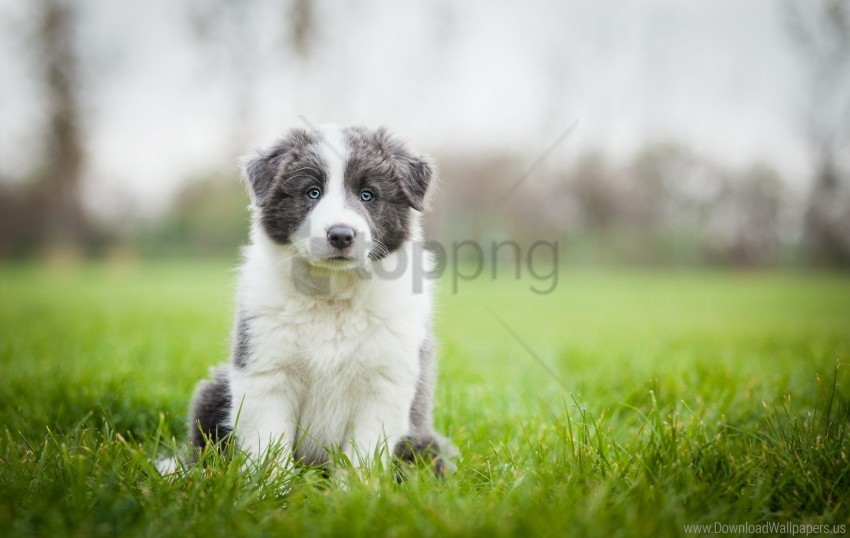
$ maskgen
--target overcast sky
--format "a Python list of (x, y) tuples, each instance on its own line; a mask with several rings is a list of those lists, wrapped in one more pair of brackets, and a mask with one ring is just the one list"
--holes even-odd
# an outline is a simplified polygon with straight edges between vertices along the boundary
[[(633, 1), (555, 1), (385, 2), (362, 0), (344, 8), (320, 1), (316, 8), (316, 42), (307, 61), (298, 60), (287, 46), (286, 3), (258, 0), (245, 12), (222, 11), (212, 23), (212, 37), (202, 38), (193, 29), (192, 2), (88, 0), (80, 3), (79, 39), (86, 70), (84, 96), (88, 156), (87, 198), (90, 205), (105, 213), (112, 200), (121, 199), (144, 211), (157, 211), (194, 172), (233, 165), (235, 157), (270, 141), (287, 127), (322, 122), (387, 125), (418, 149), (435, 153), (488, 149), (521, 151), (531, 161), (578, 118), (579, 127), (554, 158), (596, 146), (619, 160), (652, 141), (677, 140), (732, 166), (758, 160), (771, 161), (790, 181), (805, 181), (808, 159), (801, 129), (806, 86), (803, 67), (785, 28), (779, 3), (771, 0)], [(27, 36), (32, 3), (15, 0), (0, 0), (0, 175), (21, 177), (36, 159), (43, 114)], [(251, 106), (239, 111), (233, 106), (239, 91)], [(237, 123), (244, 129), (242, 138), (233, 138)]]

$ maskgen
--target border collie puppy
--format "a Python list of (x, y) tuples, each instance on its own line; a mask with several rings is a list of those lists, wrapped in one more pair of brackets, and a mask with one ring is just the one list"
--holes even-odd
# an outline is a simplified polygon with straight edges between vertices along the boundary
[(282, 443), (287, 458), (312, 464), (328, 462), (330, 451), (342, 451), (356, 467), (374, 462), (375, 457), (413, 459), (415, 454), (432, 461), (439, 474), (447, 464), (440, 458), (441, 442), (432, 427), (432, 397), (435, 381), (431, 281), (419, 277), (431, 262), (423, 248), (420, 216), (435, 171), (427, 158), (413, 154), (385, 131), (354, 127), (324, 126), (314, 130), (294, 129), (272, 146), (245, 160), (243, 170), (251, 198), (252, 226), (238, 280), (237, 307), (230, 363), (214, 371), (212, 379), (199, 383), (188, 418), (193, 444), (199, 447), (230, 434), (252, 458), (260, 458), (272, 443)]

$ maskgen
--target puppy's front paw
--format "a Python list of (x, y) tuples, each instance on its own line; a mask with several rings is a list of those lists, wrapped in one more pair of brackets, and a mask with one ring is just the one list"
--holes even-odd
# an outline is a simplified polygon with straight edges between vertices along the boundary
[(428, 462), (433, 469), (438, 478), (454, 472), (458, 469), (453, 460), (458, 454), (457, 448), (447, 439), (434, 434), (429, 434), (413, 437), (406, 437), (396, 446), (395, 457), (403, 461), (414, 462), (421, 460)]

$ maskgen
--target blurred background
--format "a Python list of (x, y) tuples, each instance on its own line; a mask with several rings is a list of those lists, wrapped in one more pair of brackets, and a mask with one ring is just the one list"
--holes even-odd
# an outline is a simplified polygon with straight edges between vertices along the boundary
[(234, 257), (247, 235), (247, 199), (237, 168), (237, 158), (272, 141), (289, 127), (323, 123), (387, 125), (417, 151), (431, 154), (439, 163), (441, 179), (428, 223), (430, 238), (438, 241), (514, 239), (518, 241), (558, 240), (563, 263), (645, 265), (812, 266), (850, 267), (850, 2), (839, 0), (676, 1), (470, 1), (339, 2), (304, 0), (158, 0), (115, 2), (108, 0), (0, 0), (0, 259), (81, 260), (91, 257), (125, 261), (158, 257)]

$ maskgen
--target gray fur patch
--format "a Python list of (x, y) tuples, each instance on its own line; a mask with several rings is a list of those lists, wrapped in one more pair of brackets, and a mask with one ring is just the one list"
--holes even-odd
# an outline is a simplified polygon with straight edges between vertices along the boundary
[(432, 421), (433, 395), (436, 383), (436, 351), (431, 330), (429, 328), (428, 335), (421, 345), (419, 355), (420, 374), (417, 382), (416, 391), (410, 411), (410, 419), (415, 435), (432, 433), (433, 428)]
[[(398, 141), (391, 137), (385, 129), (375, 131), (360, 127), (348, 127), (344, 132), (349, 152), (344, 178), (350, 204), (363, 214), (369, 223), (373, 239), (385, 246), (388, 252), (395, 252), (409, 237), (410, 207), (422, 211), (424, 198), (432, 175), (431, 167), (423, 160), (413, 155)], [(372, 191), (376, 198), (369, 202), (360, 202), (359, 193), (364, 189)], [(377, 259), (382, 256), (373, 256)]]
[(214, 443), (224, 439), (230, 434), (230, 429), (227, 425), (229, 418), (232, 397), (226, 370), (222, 367), (213, 371), (213, 379), (201, 381), (197, 387), (191, 405), (189, 429), (192, 445), (202, 448), (206, 446), (208, 439)]
[(324, 188), (327, 180), (326, 173), (327, 167), (316, 147), (320, 139), (318, 135), (302, 129), (294, 129), (285, 137), (268, 149), (260, 152), (253, 158), (247, 161), (244, 166), (244, 173), (253, 194), (254, 202), (261, 212), (260, 222), (268, 236), (277, 243), (289, 243), (291, 235), (305, 219), (317, 202), (308, 198), (305, 193), (312, 187)]
[(241, 311), (238, 315), (237, 322), (233, 333), (231, 351), (231, 359), (234, 365), (239, 368), (244, 368), (247, 364), (250, 357), (251, 347), (249, 329), (249, 319)]
[(454, 468), (450, 458), (456, 454), (456, 450), (450, 442), (435, 433), (433, 425), (433, 395), (436, 383), (436, 352), (432, 332), (429, 328), (428, 335), (420, 348), (420, 373), (413, 402), (410, 411), (410, 418), (412, 429), (412, 433), (401, 440), (394, 449), (395, 456), (401, 460), (411, 462), (421, 459), (431, 462), (435, 472), (439, 476)]

